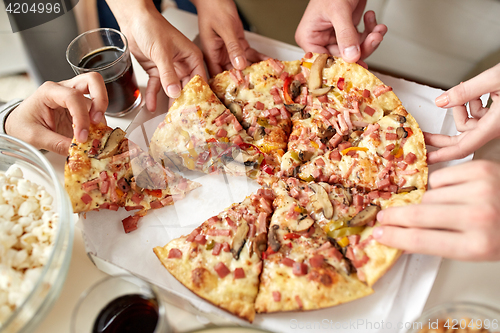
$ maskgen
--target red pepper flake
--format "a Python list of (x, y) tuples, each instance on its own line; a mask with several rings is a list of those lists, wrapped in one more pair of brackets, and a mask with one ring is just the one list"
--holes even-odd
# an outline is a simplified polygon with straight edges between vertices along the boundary
[(285, 240), (292, 239), (296, 239), (301, 237), (301, 235), (296, 233), (288, 233), (283, 236), (284, 241)]

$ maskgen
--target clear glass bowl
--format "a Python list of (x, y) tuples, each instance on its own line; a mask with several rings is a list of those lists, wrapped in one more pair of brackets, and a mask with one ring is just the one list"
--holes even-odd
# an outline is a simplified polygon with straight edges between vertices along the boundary
[(25, 178), (44, 187), (53, 197), (53, 203), (55, 210), (59, 215), (59, 223), (53, 249), (39, 279), (32, 290), (23, 302), (4, 323), (0, 328), (0, 333), (23, 332), (32, 332), (36, 326), (46, 315), (59, 295), (67, 275), (71, 256), (74, 231), (73, 214), (71, 204), (64, 188), (57, 177), (53, 167), (40, 151), (18, 139), (0, 133), (0, 171), (6, 171), (13, 163), (22, 170)]
[(436, 306), (426, 311), (417, 319), (412, 324), (412, 329), (408, 330), (407, 333), (420, 333), (423, 328), (425, 332), (431, 331), (438, 325), (447, 324), (450, 328), (461, 329), (470, 328), (474, 325), (479, 326), (486, 329), (490, 332), (500, 332), (500, 310), (488, 306), (470, 302), (451, 302)]

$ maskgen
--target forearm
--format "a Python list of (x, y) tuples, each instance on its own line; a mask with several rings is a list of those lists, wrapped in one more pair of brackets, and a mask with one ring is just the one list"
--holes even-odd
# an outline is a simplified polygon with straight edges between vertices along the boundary
[(122, 23), (129, 22), (135, 18), (141, 15), (153, 13), (158, 13), (155, 6), (153, 2), (149, 0), (106, 0), (108, 5), (115, 16), (119, 24)]

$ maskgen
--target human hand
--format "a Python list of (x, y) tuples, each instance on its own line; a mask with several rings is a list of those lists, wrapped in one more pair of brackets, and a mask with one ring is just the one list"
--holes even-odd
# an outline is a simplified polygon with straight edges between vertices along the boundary
[(115, 15), (122, 31), (128, 39), (130, 50), (149, 76), (145, 97), (147, 108), (152, 112), (156, 110), (156, 97), (161, 87), (170, 98), (180, 97), (181, 85), (187, 84), (188, 80), (197, 74), (207, 80), (201, 50), (180, 32), (176, 29), (158, 12), (151, 1), (123, 0), (106, 0)]
[(198, 13), (200, 35), (200, 39), (210, 75), (214, 75), (226, 70), (233, 68), (243, 70), (250, 63), (258, 62), (267, 59), (268, 57), (251, 48), (244, 35), (244, 30), (235, 5), (233, 0), (226, 0), (208, 1), (204, 0), (196, 1), (191, 1), (196, 5)]
[(373, 236), (380, 243), (411, 252), (443, 256), (451, 259), (468, 260), (500, 260), (500, 164), (489, 161), (474, 161), (438, 170), (430, 175), (429, 182), (432, 188), (424, 194), (421, 204), (389, 208), (379, 212), (377, 219), (382, 226), (373, 229)]
[[(429, 164), (463, 158), (469, 155), (492, 139), (500, 136), (500, 63), (475, 77), (452, 88), (435, 99), (436, 105), (444, 108), (453, 107), (453, 113), (457, 130), (462, 133), (456, 136), (449, 136), (437, 134), (424, 133), (425, 140), (427, 144), (440, 148), (436, 151), (428, 152), (428, 162)], [(493, 102), (489, 108), (483, 107), (480, 96), (489, 93)], [(471, 118), (467, 112), (466, 102), (468, 102)]]
[[(90, 121), (97, 123), (104, 119), (103, 115), (108, 105), (108, 98), (104, 82), (101, 75), (97, 73), (87, 73), (75, 77), (69, 80), (56, 83), (47, 81), (36, 90), (34, 94), (25, 100), (10, 113), (5, 122), (5, 129), (7, 134), (14, 136), (40, 149), (44, 149), (55, 152), (61, 155), (67, 155), (73, 135), (80, 143), (87, 140)], [(83, 94), (90, 94), (91, 99), (86, 98)]]
[[(377, 24), (374, 11), (369, 11), (363, 16), (363, 12), (366, 5), (366, 0), (311, 0), (307, 7), (296, 31), (295, 38), (299, 46), (306, 52), (326, 53), (343, 58), (347, 62), (357, 62), (366, 58), (374, 52), (382, 40), (387, 31), (387, 27), (382, 24)], [(356, 27), (359, 23), (362, 17), (363, 17), (365, 26), (364, 32), (358, 32)]]

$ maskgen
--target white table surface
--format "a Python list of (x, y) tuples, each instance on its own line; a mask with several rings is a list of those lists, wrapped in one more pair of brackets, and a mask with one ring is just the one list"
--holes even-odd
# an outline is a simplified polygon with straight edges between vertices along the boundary
[[(444, 259), (424, 310), (449, 301), (472, 301), (500, 308), (500, 262), (486, 262), (482, 263), (462, 262)], [(87, 255), (80, 230), (76, 228), (72, 256), (67, 278), (59, 298), (49, 313), (36, 329), (35, 333), (67, 333), (70, 329), (70, 319), (77, 301), (82, 292), (107, 275), (96, 268)], [(172, 327), (178, 333), (205, 327), (202, 320), (191, 314), (167, 303), (167, 314)], [(194, 39), (198, 31), (197, 19), (194, 15), (171, 8), (165, 11), (164, 15), (167, 19), (190, 39)], [(500, 161), (500, 140), (494, 140), (477, 152), (475, 158), (486, 158)], [(108, 125), (125, 129), (134, 118), (137, 111), (122, 118), (107, 118)], [(65, 158), (48, 152), (47, 157), (59, 173), (62, 180)], [(147, 75), (136, 62), (134, 68), (142, 92), (147, 83)], [(161, 91), (158, 98), (166, 98)]]

